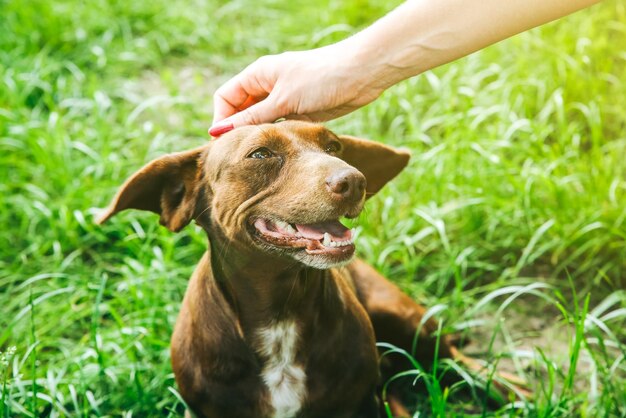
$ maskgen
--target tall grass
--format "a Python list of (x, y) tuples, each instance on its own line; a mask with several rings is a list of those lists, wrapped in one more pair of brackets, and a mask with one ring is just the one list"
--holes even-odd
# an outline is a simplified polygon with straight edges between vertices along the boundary
[[(0, 246), (0, 414), (4, 416), (180, 416), (184, 409), (169, 364), (169, 337), (189, 275), (207, 244), (201, 231), (192, 227), (177, 235), (164, 231), (150, 214), (124, 214), (104, 227), (94, 226), (93, 214), (109, 200), (118, 184), (135, 169), (160, 153), (191, 148), (207, 140), (212, 89), (261, 54), (320, 46), (348, 36), (394, 6), (361, 1), (335, 2), (320, 0), (307, 3), (193, 0), (134, 2), (96, 0), (85, 3), (72, 0), (19, 2), (0, 0)], [(505, 400), (502, 409), (488, 409), (483, 399), (465, 399), (439, 384), (448, 364), (418, 365), (400, 379), (411, 392), (414, 379), (429, 383), (415, 395), (415, 416), (626, 416), (626, 386), (624, 355), (626, 243), (626, 53), (626, 5), (614, 0), (517, 37), (396, 86), (366, 108), (328, 125), (333, 129), (409, 148), (414, 155), (408, 169), (371, 202), (357, 222), (359, 253), (419, 301), (430, 307), (445, 333), (456, 333), (468, 342), (465, 351), (485, 360), (491, 377), (465, 376), (472, 385), (491, 386), (495, 369), (510, 371), (527, 379), (534, 397)]]

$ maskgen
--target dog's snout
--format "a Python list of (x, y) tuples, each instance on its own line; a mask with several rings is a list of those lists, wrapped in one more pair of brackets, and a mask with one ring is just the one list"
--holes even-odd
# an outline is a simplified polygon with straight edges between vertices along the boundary
[(326, 180), (326, 185), (327, 189), (334, 197), (349, 200), (360, 200), (363, 196), (366, 185), (366, 180), (363, 174), (355, 169), (346, 168), (335, 172), (329, 175)]

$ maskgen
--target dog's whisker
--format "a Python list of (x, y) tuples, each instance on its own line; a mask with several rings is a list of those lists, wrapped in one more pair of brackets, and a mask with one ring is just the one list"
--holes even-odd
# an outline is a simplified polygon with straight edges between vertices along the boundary
[(210, 210), (210, 205), (209, 205), (202, 211), (193, 218), (196, 221), (198, 221), (201, 216), (209, 210)]

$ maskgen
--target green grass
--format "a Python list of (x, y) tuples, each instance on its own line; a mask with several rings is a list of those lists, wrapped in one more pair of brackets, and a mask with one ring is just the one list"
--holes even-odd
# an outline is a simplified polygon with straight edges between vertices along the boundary
[[(177, 395), (169, 361), (169, 338), (188, 278), (206, 244), (203, 234), (193, 226), (176, 236), (159, 227), (150, 214), (124, 214), (101, 228), (92, 223), (96, 208), (105, 206), (120, 183), (140, 165), (165, 152), (192, 148), (207, 140), (213, 89), (259, 55), (319, 46), (347, 36), (390, 9), (375, 2), (318, 0), (301, 4), (268, 0), (223, 2), (205, 0), (136, 2), (100, 0), (85, 3), (74, 0), (21, 2), (0, 0), (0, 287), (0, 416), (180, 416), (185, 408)], [(414, 369), (405, 380), (409, 391), (414, 378), (426, 383), (426, 391), (415, 399), (416, 416), (455, 416), (605, 417), (626, 416), (626, 291), (626, 153), (626, 5), (615, 0), (516, 37), (394, 87), (367, 108), (328, 125), (338, 132), (359, 135), (412, 149), (411, 167), (372, 201), (357, 222), (359, 253), (439, 317), (444, 331), (472, 338), (465, 350), (499, 368), (519, 374), (528, 380), (535, 398), (513, 401), (499, 410), (487, 410), (482, 399), (467, 399), (439, 386), (443, 362), (436, 373)]]

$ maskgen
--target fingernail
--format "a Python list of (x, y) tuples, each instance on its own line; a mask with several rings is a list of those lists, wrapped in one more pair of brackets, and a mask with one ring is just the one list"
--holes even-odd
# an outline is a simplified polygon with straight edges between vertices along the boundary
[(234, 127), (232, 123), (226, 123), (223, 124), (219, 123), (211, 127), (208, 131), (211, 136), (216, 137), (221, 135), (234, 129)]

